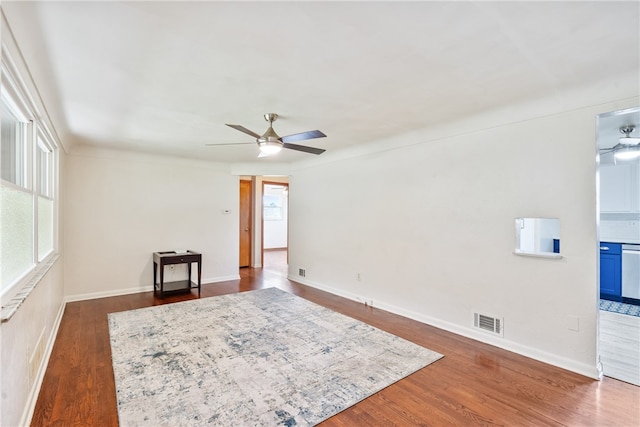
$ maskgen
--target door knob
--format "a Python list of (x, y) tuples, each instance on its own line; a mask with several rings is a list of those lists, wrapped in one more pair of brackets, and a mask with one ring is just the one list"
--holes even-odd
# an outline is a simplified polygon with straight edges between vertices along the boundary
[(244, 232), (245, 231), (249, 231), (249, 228), (245, 228)]

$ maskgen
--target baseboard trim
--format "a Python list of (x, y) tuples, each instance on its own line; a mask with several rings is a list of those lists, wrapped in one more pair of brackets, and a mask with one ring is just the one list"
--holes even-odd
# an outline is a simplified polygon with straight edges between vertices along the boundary
[(202, 279), (202, 281), (203, 285), (208, 284), (221, 282), (237, 280), (240, 280), (241, 278), (239, 274), (235, 274), (235, 275), (224, 276), (220, 276), (215, 278), (210, 278)]
[[(582, 363), (501, 338), (496, 338), (449, 322), (379, 301), (374, 301), (373, 306), (377, 308), (415, 320), (468, 338), (519, 354), (526, 357), (583, 375), (596, 380), (601, 380), (596, 360), (593, 366)], [(306, 285), (361, 303), (362, 301), (357, 295), (299, 277), (295, 275), (289, 275), (287, 279)]]
[(30, 426), (33, 417), (37, 401), (41, 388), (49, 361), (61, 322), (66, 306), (66, 302), (62, 301), (58, 310), (51, 333), (48, 338), (44, 356), (38, 369), (38, 373), (29, 393), (23, 414), (20, 422), (20, 426)]
[(113, 290), (96, 292), (79, 294), (71, 295), (66, 296), (65, 300), (67, 303), (95, 299), (117, 296), (132, 294), (136, 293), (149, 292), (153, 290), (150, 285), (148, 286), (144, 286), (129, 288)]
[[(141, 286), (121, 289), (89, 293), (70, 295), (66, 296), (65, 302), (72, 302), (103, 298), (117, 296), (154, 291), (152, 285), (144, 285), (146, 286)], [(239, 274), (234, 275), (222, 276), (211, 278), (206, 278), (202, 279), (202, 284), (204, 285), (212, 283), (222, 282), (226, 281), (239, 280), (240, 278)]]

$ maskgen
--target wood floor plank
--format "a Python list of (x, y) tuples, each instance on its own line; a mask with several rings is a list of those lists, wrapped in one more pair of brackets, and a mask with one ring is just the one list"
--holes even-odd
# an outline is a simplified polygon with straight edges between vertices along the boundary
[[(640, 426), (640, 387), (608, 378), (598, 381), (408, 319), (289, 281), (273, 269), (241, 269), (241, 280), (203, 285), (202, 298), (274, 286), (444, 354), (444, 358), (381, 391), (323, 422), (321, 426), (437, 426), (458, 425), (471, 426), (507, 425), (530, 426)], [(32, 421), (32, 426), (118, 426), (117, 410), (107, 318), (108, 313), (165, 304), (199, 298), (196, 293), (160, 299), (149, 292), (144, 293), (71, 303), (67, 305), (40, 392)]]

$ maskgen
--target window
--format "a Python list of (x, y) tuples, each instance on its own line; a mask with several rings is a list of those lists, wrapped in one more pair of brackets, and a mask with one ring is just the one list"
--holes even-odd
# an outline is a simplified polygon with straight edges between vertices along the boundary
[(17, 83), (5, 60), (3, 51), (2, 76), (0, 90), (0, 266), (0, 295), (3, 296), (13, 289), (55, 250), (57, 223), (55, 191), (57, 175), (56, 166), (56, 146), (43, 124), (38, 121), (31, 105), (23, 95), (24, 91)]
[(38, 235), (38, 261), (41, 261), (54, 250), (54, 211), (53, 188), (53, 150), (51, 146), (45, 139), (43, 134), (39, 133), (37, 138), (36, 161), (36, 176), (38, 184), (37, 192), (38, 196), (37, 203), (38, 221), (37, 225)]
[(38, 194), (47, 197), (52, 198), (53, 194), (53, 179), (52, 175), (53, 169), (53, 148), (46, 140), (43, 134), (40, 131), (37, 138), (37, 164), (38, 186)]
[(18, 114), (18, 109), (7, 94), (3, 94), (0, 113), (1, 117), (0, 130), (1, 128), (1, 178), (5, 181), (12, 183), (19, 186), (25, 186), (26, 158), (25, 154), (26, 142), (26, 133), (28, 122), (25, 118)]

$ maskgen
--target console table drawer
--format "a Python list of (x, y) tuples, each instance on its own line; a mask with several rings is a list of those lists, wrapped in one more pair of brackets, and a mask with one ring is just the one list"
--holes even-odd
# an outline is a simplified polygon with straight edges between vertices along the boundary
[(192, 254), (194, 255), (188, 254), (190, 255), (184, 255), (164, 256), (162, 257), (164, 265), (171, 264), (191, 263), (198, 262), (202, 259), (200, 254)]

